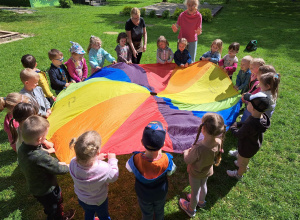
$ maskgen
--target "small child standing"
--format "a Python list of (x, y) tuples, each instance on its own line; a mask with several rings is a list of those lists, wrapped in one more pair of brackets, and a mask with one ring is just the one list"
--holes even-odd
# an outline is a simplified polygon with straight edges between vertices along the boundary
[[(251, 90), (248, 91), (248, 93), (250, 93), (253, 95), (261, 91), (261, 88), (257, 85), (259, 85), (259, 80), (261, 76), (269, 72), (277, 73), (274, 67), (270, 65), (262, 65), (264, 66), (260, 66), (257, 70), (256, 66), (252, 66), (252, 69), (255, 73), (255, 81)], [(243, 113), (243, 114), (241, 118), (241, 122), (243, 122), (251, 115), (247, 108), (246, 108)], [(245, 101), (243, 97), (245, 93), (242, 96), (242, 100), (247, 106), (247, 101)], [(251, 66), (250, 64), (250, 68), (251, 70)], [(269, 115), (268, 115), (269, 117), (271, 116)], [(259, 59), (261, 60), (260, 57)], [(274, 104), (273, 102), (272, 105)]]
[(52, 49), (48, 52), (48, 56), (52, 63), (51, 64), (49, 71), (49, 75), (51, 86), (51, 88), (55, 90), (57, 96), (63, 89), (64, 89), (68, 87), (69, 86), (71, 82), (71, 78), (68, 71), (63, 63), (64, 58), (63, 57), (63, 53), (60, 51), (56, 49)]
[(38, 86), (39, 78), (39, 76), (34, 70), (27, 68), (20, 72), (20, 78), (23, 84), (24, 84), (24, 88), (20, 91), (20, 94), (23, 94), (30, 98), (31, 104), (39, 106), (39, 110), (38, 114), (44, 117), (49, 117), (51, 113), (50, 104), (48, 100), (46, 98), (41, 87)]
[(142, 213), (142, 219), (147, 219), (152, 220), (154, 215), (156, 220), (160, 220), (164, 219), (164, 208), (166, 197), (168, 190), (168, 182), (167, 175), (172, 175), (176, 169), (176, 165), (173, 163), (171, 154), (163, 153), (161, 149), (164, 146), (166, 131), (161, 122), (157, 121), (152, 121), (145, 127), (141, 141), (145, 148), (145, 152), (134, 152), (134, 155), (126, 162), (126, 168), (135, 175), (135, 190), (138, 198), (138, 202)]
[(198, 11), (199, 1), (197, 0), (185, 0), (184, 2), (185, 6), (186, 4), (187, 10), (181, 13), (178, 18), (177, 23), (172, 25), (172, 29), (175, 34), (177, 32), (179, 27), (180, 27), (179, 36), (178, 34), (178, 39), (185, 38), (186, 38), (189, 45), (188, 50), (191, 56), (191, 62), (195, 62), (196, 54), (197, 50), (198, 34), (199, 36), (202, 32), (202, 16), (200, 12)]
[(257, 86), (259, 83), (257, 77), (258, 71), (259, 73), (259, 68), (264, 65), (265, 65), (265, 61), (261, 58), (253, 58), (251, 62), (250, 63), (250, 67), (251, 75), (249, 85), (249, 90), (248, 92), (252, 94), (258, 93), (260, 90)]
[[(221, 161), (221, 154), (223, 151), (223, 140), (225, 136), (226, 129), (223, 118), (219, 115), (215, 113), (206, 113), (202, 118), (202, 124), (200, 125), (196, 139), (192, 147), (184, 151), (184, 160), (188, 165), (187, 170), (189, 174), (189, 180), (191, 188), (191, 194), (187, 194), (187, 201), (180, 197), (179, 203), (180, 207), (191, 217), (194, 217), (196, 213), (196, 206), (201, 208), (205, 207), (206, 203), (205, 199), (207, 192), (207, 178), (213, 175), (213, 165), (218, 166)], [(197, 142), (201, 132), (205, 138), (197, 144)]]
[(102, 41), (97, 37), (92, 35), (90, 38), (90, 42), (87, 51), (89, 55), (89, 63), (92, 69), (91, 70), (91, 74), (95, 73), (97, 71), (103, 67), (105, 59), (109, 62), (114, 64), (116, 63), (115, 58), (114, 58), (106, 51), (102, 48), (101, 49)]
[(157, 40), (157, 48), (158, 46), (156, 58), (157, 58), (157, 63), (158, 63), (162, 64), (171, 63), (174, 57), (173, 51), (169, 48), (169, 44), (165, 37), (164, 36), (160, 36)]
[(76, 82), (80, 82), (84, 81), (87, 77), (88, 73), (88, 70), (85, 58), (83, 58), (85, 52), (81, 46), (78, 43), (70, 41), (70, 42), (72, 45), (69, 51), (71, 52), (71, 56), (67, 62), (65, 62), (65, 64), (72, 79)]
[(188, 65), (192, 63), (191, 55), (190, 55), (189, 51), (185, 49), (188, 43), (186, 39), (185, 38), (181, 38), (179, 41), (178, 48), (174, 55), (174, 60), (177, 65), (181, 67), (188, 67)]
[(217, 39), (213, 41), (211, 45), (211, 50), (203, 54), (201, 58), (200, 56), (200, 60), (208, 61), (212, 62), (216, 64), (218, 64), (219, 60), (221, 59), (222, 47), (223, 43), (221, 39)]
[(270, 101), (266, 94), (260, 92), (253, 95), (249, 93), (244, 95), (244, 99), (248, 101), (247, 109), (251, 114), (245, 122), (234, 123), (230, 128), (230, 129), (234, 136), (238, 138), (238, 151), (231, 151), (230, 154), (237, 157), (237, 160), (234, 161), (234, 163), (238, 168), (238, 170), (227, 170), (228, 176), (233, 177), (237, 179), (241, 179), (246, 171), (247, 171), (249, 160), (257, 153), (261, 146), (263, 139), (263, 134), (270, 126), (270, 120), (268, 116), (264, 112), (268, 109), (270, 105)]
[(236, 81), (236, 85), (233, 87), (237, 90), (241, 90), (241, 95), (249, 90), (249, 85), (251, 74), (251, 72), (249, 68), (250, 67), (250, 63), (253, 58), (252, 57), (248, 55), (248, 56), (243, 57), (241, 61), (241, 69), (238, 74), (237, 77)]
[[(114, 153), (110, 153), (106, 154), (100, 153), (101, 143), (101, 136), (95, 131), (88, 131), (79, 136), (78, 139), (73, 138), (70, 143), (70, 147), (74, 148), (76, 155), (71, 161), (69, 167), (71, 176), (74, 182), (74, 188), (75, 192), (78, 197), (79, 204), (81, 205), (85, 212), (85, 220), (94, 220), (96, 212), (100, 220), (101, 219), (111, 219), (108, 212), (108, 184), (114, 182), (118, 179), (119, 172), (118, 165), (118, 161)], [(103, 161), (106, 155), (108, 156), (108, 162)]]
[(0, 112), (2, 112), (5, 108), (7, 109), (7, 113), (4, 119), (4, 123), (3, 124), (4, 130), (7, 134), (8, 135), (8, 139), (13, 150), (16, 152), (16, 144), (13, 140), (13, 138), (12, 134), (10, 130), (10, 126), (9, 125), (11, 120), (13, 122), (11, 122), (15, 128), (18, 128), (19, 127), (19, 123), (13, 118), (13, 110), (16, 105), (21, 102), (27, 103), (29, 102), (29, 98), (26, 96), (19, 93), (11, 93), (4, 97), (0, 97)]
[(120, 32), (117, 38), (117, 42), (118, 44), (115, 49), (115, 50), (117, 54), (117, 62), (125, 62), (127, 64), (132, 64), (132, 53), (129, 46), (127, 44), (127, 34), (125, 32)]
[(236, 42), (235, 42), (231, 44), (228, 49), (228, 54), (225, 55), (219, 62), (219, 66), (225, 70), (227, 74), (230, 78), (231, 80), (233, 74), (236, 70), (238, 62), (238, 57), (237, 59), (236, 55), (239, 51), (240, 44)]
[[(9, 127), (12, 137), (12, 143), (16, 145), (16, 152), (17, 152), (23, 141), (22, 134), (22, 125), (25, 120), (29, 117), (33, 115), (37, 115), (38, 109), (38, 107), (29, 103), (19, 102), (14, 108), (12, 113), (13, 119), (11, 119), (9, 123)], [(43, 148), (42, 149), (47, 151), (49, 153), (55, 153), (54, 144), (46, 140), (42, 143)], [(14, 121), (18, 123), (18, 126), (15, 126), (15, 125)]]
[(258, 85), (260, 88), (262, 93), (266, 94), (267, 96), (270, 100), (270, 106), (265, 112), (266, 116), (267, 114), (270, 119), (274, 112), (276, 105), (276, 101), (278, 97), (278, 89), (280, 81), (280, 75), (279, 73), (269, 72), (264, 74), (259, 77), (259, 85)]
[(21, 59), (22, 64), (24, 68), (28, 68), (32, 69), (39, 74), (40, 78), (38, 84), (43, 90), (44, 93), (48, 101), (49, 101), (51, 105), (52, 107), (53, 102), (57, 101), (56, 100), (56, 98), (50, 90), (47, 77), (45, 72), (41, 71), (38, 69), (37, 68), (37, 63), (35, 57), (29, 54), (25, 54)]
[(19, 166), (26, 179), (27, 184), (29, 191), (44, 207), (44, 212), (47, 216), (47, 219), (73, 219), (76, 210), (70, 210), (64, 214), (63, 205), (63, 199), (61, 189), (58, 185), (56, 175), (65, 174), (69, 172), (67, 164), (63, 162), (59, 162), (56, 158), (50, 156), (48, 152), (41, 150), (41, 145), (46, 138), (49, 128), (49, 122), (45, 119), (39, 116), (31, 116), (25, 120), (22, 127), (23, 142), (18, 151), (18, 158)]

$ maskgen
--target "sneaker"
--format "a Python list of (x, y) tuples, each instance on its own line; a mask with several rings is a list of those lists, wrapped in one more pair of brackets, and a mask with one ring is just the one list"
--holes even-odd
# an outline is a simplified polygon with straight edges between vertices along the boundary
[(75, 214), (76, 210), (72, 209), (71, 209), (66, 212), (64, 212), (63, 219), (64, 220), (68, 220), (73, 219), (73, 218)]
[[(200, 203), (198, 202), (197, 206), (200, 208), (204, 208), (206, 205), (206, 201), (203, 202), (205, 203)], [(190, 203), (191, 198), (191, 194), (187, 194), (187, 199)]]
[(238, 158), (238, 150), (230, 150), (229, 153), (230, 156), (234, 156), (234, 157)]
[(182, 210), (184, 210), (189, 217), (194, 217), (196, 214), (196, 210), (190, 211), (189, 208), (189, 202), (182, 198), (180, 198), (179, 203), (180, 206)]
[[(234, 162), (235, 166), (239, 167), (238, 162), (236, 159)], [(248, 165), (247, 168), (248, 171), (250, 169)]]
[(234, 171), (228, 170), (227, 171), (227, 175), (231, 177), (233, 177), (239, 180), (244, 176), (239, 176), (237, 172), (237, 170), (232, 170)]

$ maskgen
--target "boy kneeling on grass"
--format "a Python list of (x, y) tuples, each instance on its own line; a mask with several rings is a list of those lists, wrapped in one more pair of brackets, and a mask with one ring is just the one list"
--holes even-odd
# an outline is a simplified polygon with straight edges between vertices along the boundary
[(237, 157), (237, 160), (234, 161), (234, 164), (240, 169), (231, 171), (232, 170), (227, 170), (228, 175), (237, 179), (242, 179), (243, 175), (247, 170), (250, 158), (256, 154), (260, 148), (263, 140), (263, 134), (270, 126), (270, 120), (268, 116), (264, 112), (268, 109), (270, 105), (270, 101), (266, 94), (260, 92), (253, 95), (249, 93), (244, 95), (244, 99), (249, 102), (247, 106), (247, 109), (251, 114), (245, 122), (234, 123), (230, 128), (231, 132), (238, 138), (238, 150), (229, 151), (229, 155)]
[(134, 152), (134, 155), (127, 161), (126, 166), (129, 172), (133, 172), (136, 178), (135, 185), (135, 190), (138, 198), (138, 202), (142, 212), (142, 219), (153, 219), (154, 215), (156, 220), (164, 220), (164, 209), (166, 197), (168, 190), (168, 182), (167, 175), (172, 175), (176, 169), (176, 165), (173, 163), (171, 154), (163, 153), (161, 149), (164, 146), (166, 131), (161, 122), (157, 121), (152, 121), (145, 127), (142, 138), (142, 143), (145, 148), (145, 152)]
[(42, 144), (45, 140), (49, 129), (49, 123), (45, 118), (35, 115), (28, 118), (23, 122), (22, 129), (23, 142), (18, 151), (18, 161), (21, 170), (25, 176), (28, 188), (30, 193), (43, 205), (45, 214), (47, 215), (47, 220), (63, 220), (72, 219), (75, 213), (72, 209), (65, 213), (63, 209), (63, 199), (60, 187), (58, 185), (56, 175), (68, 173), (69, 169), (67, 164), (63, 162), (59, 162), (56, 158), (50, 156), (48, 152), (42, 150)]

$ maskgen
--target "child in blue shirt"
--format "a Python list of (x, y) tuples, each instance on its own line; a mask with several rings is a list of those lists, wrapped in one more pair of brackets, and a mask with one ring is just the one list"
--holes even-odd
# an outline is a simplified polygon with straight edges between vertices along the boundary
[(160, 220), (164, 218), (164, 208), (168, 186), (168, 182), (167, 175), (170, 175), (174, 173), (176, 169), (176, 165), (173, 163), (171, 154), (163, 153), (161, 149), (164, 146), (166, 131), (161, 122), (157, 121), (152, 121), (145, 127), (141, 141), (145, 148), (145, 152), (134, 152), (134, 155), (127, 161), (126, 166), (129, 172), (133, 172), (136, 179), (135, 184), (135, 188), (138, 199), (138, 202), (142, 212), (143, 219), (153, 219), (154, 214), (156, 220)]
[(189, 52), (186, 48), (186, 47), (188, 44), (187, 40), (185, 38), (181, 38), (178, 43), (178, 49), (175, 53), (174, 56), (174, 60), (177, 65), (181, 67), (188, 67), (188, 65), (192, 63), (192, 61), (191, 56)]
[(201, 58), (200, 56), (200, 60), (208, 61), (212, 62), (216, 64), (218, 64), (218, 63), (221, 58), (222, 49), (222, 45), (223, 43), (221, 39), (217, 39), (213, 41), (211, 45), (211, 50), (203, 54)]
[(243, 57), (241, 61), (241, 68), (237, 76), (236, 83), (237, 84), (233, 87), (237, 90), (241, 90), (241, 95), (249, 90), (249, 85), (251, 74), (250, 67), (250, 63), (253, 58), (252, 57), (248, 55), (248, 56)]
[(97, 37), (92, 35), (90, 38), (90, 43), (88, 47), (87, 51), (89, 55), (89, 63), (91, 67), (91, 74), (92, 74), (99, 70), (103, 67), (105, 59), (111, 63), (115, 64), (116, 62), (115, 58), (113, 57), (106, 51), (102, 48), (101, 49), (102, 41)]

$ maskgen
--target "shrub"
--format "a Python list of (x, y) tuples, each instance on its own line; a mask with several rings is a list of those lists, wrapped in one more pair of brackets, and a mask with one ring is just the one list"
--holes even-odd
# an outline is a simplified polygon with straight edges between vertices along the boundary
[(202, 20), (206, 22), (211, 22), (213, 18), (211, 12), (211, 10), (207, 8), (202, 8), (204, 9), (200, 9), (199, 13), (200, 12), (202, 16)]
[(145, 8), (141, 8), (140, 12), (141, 16), (141, 17), (145, 17), (146, 15), (146, 9)]
[(10, 6), (15, 6), (22, 7), (20, 6), (29, 7), (32, 5), (30, 5), (30, 1), (28, 0), (1, 0), (1, 5)]
[(121, 13), (123, 14), (121, 15), (130, 16), (131, 12), (131, 11), (133, 7), (129, 6), (125, 6), (122, 11)]
[(162, 18), (164, 19), (168, 19), (170, 16), (170, 11), (168, 10), (164, 10), (162, 14)]
[(149, 17), (154, 18), (156, 17), (156, 11), (155, 10), (151, 10), (149, 14)]
[(179, 16), (184, 10), (177, 7), (174, 12), (172, 16), (173, 20), (174, 18), (176, 21)]
[(59, 0), (60, 6), (62, 8), (71, 8), (71, 7), (72, 2), (71, 4), (72, 1), (70, 0)]

